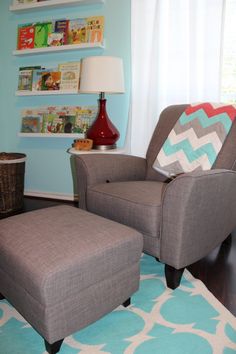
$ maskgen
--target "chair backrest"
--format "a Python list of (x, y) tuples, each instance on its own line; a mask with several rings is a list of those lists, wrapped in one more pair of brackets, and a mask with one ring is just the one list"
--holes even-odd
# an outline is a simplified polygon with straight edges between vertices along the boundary
[[(160, 118), (157, 124), (150, 142), (147, 152), (146, 156), (147, 160), (147, 170), (146, 179), (151, 180), (164, 180), (167, 178), (160, 174), (152, 168), (154, 162), (158, 153), (176, 122), (188, 106), (187, 104), (183, 104), (179, 105), (173, 105), (168, 107), (161, 112)], [(217, 168), (223, 169), (236, 170), (236, 119), (234, 122), (229, 133), (219, 154), (212, 168), (216, 169)]]

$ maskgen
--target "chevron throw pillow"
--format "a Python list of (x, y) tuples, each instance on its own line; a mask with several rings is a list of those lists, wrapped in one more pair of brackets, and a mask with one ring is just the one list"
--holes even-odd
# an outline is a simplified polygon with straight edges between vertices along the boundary
[(168, 177), (172, 177), (182, 173), (190, 172), (196, 170), (209, 170), (215, 161), (229, 132), (236, 116), (236, 105), (231, 105), (207, 103), (189, 105), (182, 114), (169, 134), (164, 144), (159, 152), (153, 165), (154, 169)]

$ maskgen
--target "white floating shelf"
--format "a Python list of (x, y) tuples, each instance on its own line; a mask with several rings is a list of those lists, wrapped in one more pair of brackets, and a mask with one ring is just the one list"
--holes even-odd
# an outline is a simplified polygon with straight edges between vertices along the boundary
[(99, 42), (97, 43), (87, 43), (77, 44), (73, 44), (58, 46), (46, 47), (29, 49), (15, 50), (13, 51), (13, 55), (31, 55), (43, 53), (47, 53), (65, 51), (80, 50), (85, 49), (104, 48), (104, 47), (103, 43)]
[(78, 95), (78, 92), (71, 91), (55, 90), (56, 91), (50, 90), (48, 90), (43, 91), (16, 91), (15, 94), (17, 96), (41, 96), (58, 95)]
[(88, 151), (78, 150), (75, 149), (75, 148), (71, 148), (67, 150), (67, 152), (73, 155), (88, 154), (94, 153), (97, 154), (101, 153), (106, 154), (127, 154), (127, 152), (125, 148), (117, 148), (108, 150), (104, 150), (92, 149)]
[(84, 134), (72, 133), (18, 133), (19, 138), (20, 137), (41, 138), (73, 138), (82, 139), (86, 136)]
[(60, 7), (76, 6), (92, 4), (97, 4), (104, 3), (104, 0), (47, 0), (49, 1), (44, 1), (35, 3), (23, 4), (15, 4), (10, 6), (8, 10), (15, 12), (21, 12), (37, 10)]

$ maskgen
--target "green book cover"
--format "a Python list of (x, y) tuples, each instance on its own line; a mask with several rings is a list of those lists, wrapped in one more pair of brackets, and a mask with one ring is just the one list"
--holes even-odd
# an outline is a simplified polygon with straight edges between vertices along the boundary
[(37, 23), (35, 24), (35, 28), (34, 47), (36, 48), (47, 47), (48, 45), (48, 37), (51, 32), (52, 34), (53, 26), (52, 22), (44, 22), (42, 23)]

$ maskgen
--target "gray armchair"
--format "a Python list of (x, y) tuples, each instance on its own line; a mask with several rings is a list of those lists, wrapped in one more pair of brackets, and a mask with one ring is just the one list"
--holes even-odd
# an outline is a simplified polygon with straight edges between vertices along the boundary
[(144, 252), (153, 256), (158, 260), (165, 263), (165, 270), (167, 286), (173, 289), (179, 285), (184, 268), (205, 256), (219, 244), (227, 238), (236, 226), (236, 123), (234, 123), (226, 140), (211, 170), (207, 171), (196, 171), (179, 175), (170, 182), (162, 175), (155, 171), (152, 167), (154, 161), (167, 136), (177, 120), (188, 105), (175, 105), (167, 108), (162, 112), (147, 151), (146, 158), (142, 158), (128, 155), (102, 154), (77, 155), (75, 159), (79, 198), (79, 207), (94, 213), (127, 225), (140, 231), (144, 238)]

